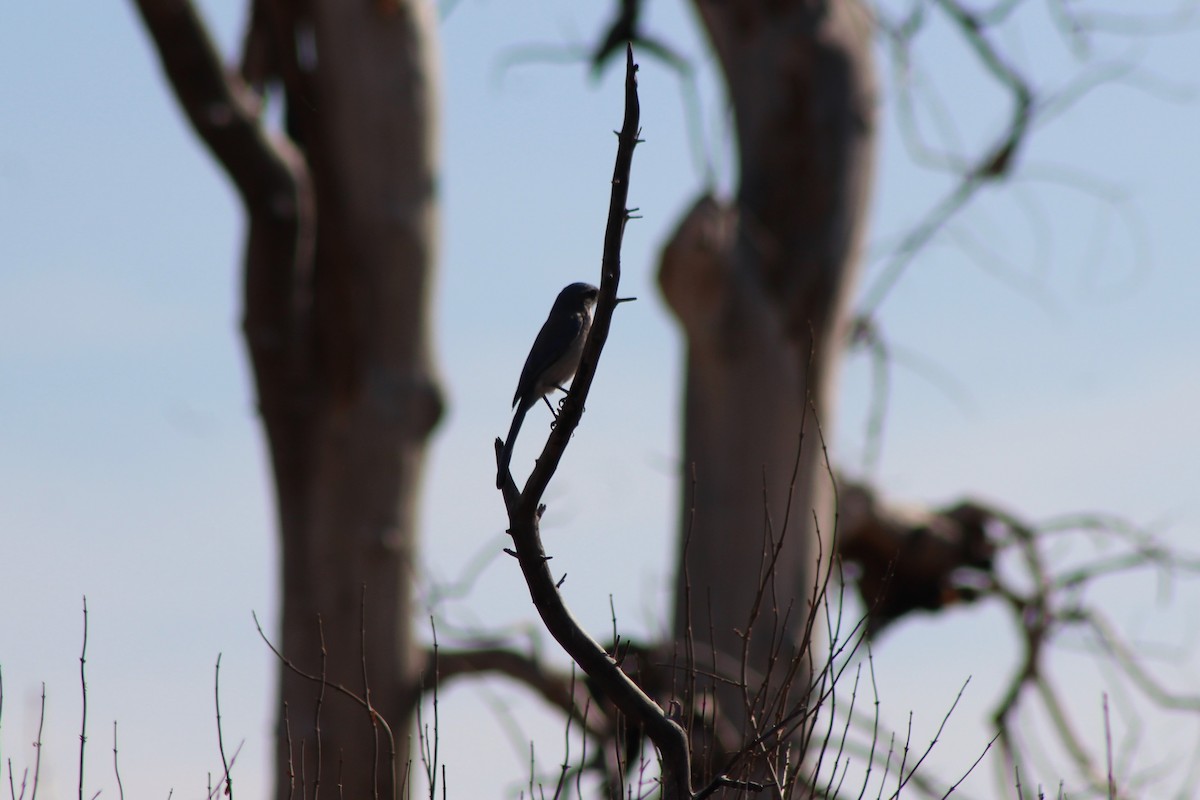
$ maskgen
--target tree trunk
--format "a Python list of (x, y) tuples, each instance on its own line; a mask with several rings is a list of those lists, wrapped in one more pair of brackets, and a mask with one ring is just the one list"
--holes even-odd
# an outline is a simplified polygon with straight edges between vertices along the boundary
[[(281, 666), (282, 711), (277, 734), (277, 795), (281, 800), (319, 789), (350, 798), (397, 797), (407, 769), (412, 712), (419, 697), (420, 662), (412, 631), (412, 587), (417, 545), (417, 500), (427, 441), (443, 407), (430, 356), (429, 307), (436, 238), (436, 61), (433, 8), (419, 0), (254, 2), (241, 72), (227, 71), (189, 0), (136, 0), (173, 89), (194, 128), (236, 184), (248, 216), (244, 328), (275, 477), (282, 549), (282, 650), (298, 668), (363, 695), (392, 728), (396, 755), (373, 716), (349, 699)], [(263, 91), (274, 84), (285, 88), (287, 139), (265, 131), (261, 111)]]
[[(697, 767), (719, 770), (725, 757), (807, 699), (806, 631), (819, 559), (830, 555), (832, 533), (831, 492), (818, 426), (830, 430), (832, 380), (843, 341), (871, 181), (876, 99), (867, 12), (855, 2), (696, 2), (723, 70), (736, 122), (741, 184), (730, 206), (703, 196), (687, 214), (661, 256), (660, 285), (687, 338), (682, 537), (678, 570), (675, 627), (676, 653), (703, 676), (686, 692)], [(713, 736), (700, 721), (718, 719)]]
[(430, 357), (429, 305), (436, 237), (436, 102), (434, 22), (431, 6), (418, 2), (345, 3), (338, 0), (316, 0), (311, 6), (316, 65), (306, 86), (311, 96), (289, 99), (312, 104), (303, 124), (315, 189), (318, 224), (312, 266), (311, 315), (308, 324), (289, 333), (306, 337), (299, 382), (287, 374), (296, 364), (274, 364), (277, 355), (254, 345), (254, 304), (248, 295), (247, 331), (276, 475), (283, 561), (283, 653), (309, 672), (320, 673), (323, 646), (328, 678), (364, 695), (392, 726), (398, 758), (390, 764), (389, 743), (364, 710), (327, 689), (321, 711), (319, 738), (313, 711), (318, 687), (288, 670), (282, 672), (281, 699), (288, 706), (293, 750), (290, 755), (282, 718), (278, 732), (277, 797), (289, 797), (288, 762), (299, 773), (299, 740), (306, 741), (304, 774), (330, 786), (341, 783), (341, 797), (395, 797), (405, 772), (420, 663), (413, 635), (412, 583), (416, 564), (418, 498), (428, 436), (442, 411)]

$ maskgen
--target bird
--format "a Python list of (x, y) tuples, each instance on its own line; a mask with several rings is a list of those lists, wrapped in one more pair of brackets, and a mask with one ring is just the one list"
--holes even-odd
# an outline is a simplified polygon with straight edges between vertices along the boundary
[(529, 352), (520, 376), (513, 399), (514, 415), (498, 466), (497, 488), (501, 488), (507, 475), (515, 440), (528, 410), (541, 398), (554, 411), (545, 396), (555, 389), (568, 391), (561, 385), (573, 377), (579, 366), (584, 344), (592, 323), (592, 311), (598, 296), (598, 287), (584, 282), (575, 282), (563, 288), (558, 295)]

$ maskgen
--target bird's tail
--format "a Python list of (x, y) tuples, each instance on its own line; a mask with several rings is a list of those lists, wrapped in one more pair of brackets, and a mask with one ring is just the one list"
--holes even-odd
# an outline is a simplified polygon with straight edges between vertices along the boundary
[(505, 478), (508, 477), (511, 458), (515, 441), (530, 405), (523, 401), (518, 406), (514, 414), (510, 429), (504, 443), (498, 467), (496, 487), (502, 488)]

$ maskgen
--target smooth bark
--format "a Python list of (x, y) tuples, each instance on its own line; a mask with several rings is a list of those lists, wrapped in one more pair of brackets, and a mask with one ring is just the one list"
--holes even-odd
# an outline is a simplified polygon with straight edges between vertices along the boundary
[[(831, 389), (847, 321), (847, 299), (854, 282), (871, 183), (876, 101), (868, 15), (856, 2), (726, 2), (698, 0), (696, 5), (723, 70), (736, 125), (740, 182), (732, 203), (702, 196), (685, 216), (662, 255), (659, 283), (687, 338), (682, 528), (674, 626), (676, 658), (699, 670), (689, 703), (693, 716), (694, 760), (718, 770), (724, 757), (807, 698), (804, 653), (819, 556), (831, 553), (832, 490), (818, 426), (830, 430)], [(702, 719), (718, 719), (717, 730), (708, 736)]]
[[(225, 70), (192, 4), (184, 0), (136, 0), (172, 87), (195, 130), (236, 184), (247, 214), (244, 330), (275, 480), (281, 548), (282, 654), (298, 668), (360, 692), (397, 732), (395, 761), (373, 717), (355, 703), (281, 666), (281, 715), (277, 735), (277, 797), (290, 797), (292, 781), (354, 798), (397, 797), (407, 769), (408, 739), (425, 658), (413, 638), (412, 586), (417, 548), (417, 504), (428, 437), (442, 413), (442, 397), (430, 358), (430, 293), (436, 255), (437, 83), (434, 10), (428, 3), (405, 0), (352, 3), (324, 0), (290, 3), (260, 0), (253, 5), (241, 74)], [(286, 135), (269, 133), (260, 115), (263, 88), (284, 87)]]

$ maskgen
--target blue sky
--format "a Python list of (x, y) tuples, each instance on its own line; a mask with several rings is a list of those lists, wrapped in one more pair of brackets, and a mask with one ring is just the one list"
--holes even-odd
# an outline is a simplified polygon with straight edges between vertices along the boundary
[[(213, 664), (220, 652), (226, 740), (245, 741), (237, 766), (243, 791), (265, 789), (276, 668), (249, 617), (275, 618), (274, 536), (267, 470), (238, 328), (241, 221), (232, 188), (191, 134), (166, 87), (130, 3), (54, 2), (0, 5), (0, 435), (0, 659), (5, 685), (0, 757), (30, 764), (41, 681), (48, 692), (43, 772), (47, 797), (75, 792), (81, 595), (90, 606), (88, 788), (112, 795), (110, 723), (119, 719), (123, 784), (130, 795), (197, 797), (219, 764), (211, 705)], [(1138, 74), (1103, 88), (1035, 133), (1012, 185), (990, 192), (913, 265), (879, 311), (888, 339), (925, 367), (895, 367), (883, 455), (875, 475), (892, 499), (919, 505), (975, 494), (1031, 517), (1104, 510), (1153, 526), (1182, 547), (1195, 541), (1200, 434), (1195, 235), (1199, 184), (1196, 23), (1167, 34), (1097, 40), (1096, 57), (1137, 61)], [(423, 557), (433, 581), (453, 581), (477, 555), (502, 546), (503, 507), (492, 486), (491, 438), (507, 429), (511, 391), (528, 346), (558, 287), (597, 275), (622, 85), (616, 73), (593, 82), (580, 65), (498, 66), (512, 47), (529, 43), (579, 46), (597, 33), (607, 12), (582, 3), (459, 1), (442, 24), (444, 200), (435, 351), (451, 406), (435, 437), (423, 510)], [(588, 626), (608, 630), (610, 595), (623, 629), (650, 635), (666, 624), (674, 534), (681, 341), (655, 287), (656, 249), (705, 182), (687, 138), (678, 80), (668, 71), (642, 58), (643, 145), (636, 153), (631, 198), (645, 216), (626, 233), (624, 292), (642, 298), (619, 313), (584, 421), (550, 495), (544, 535), (568, 573), (567, 600)], [(901, 726), (912, 709), (916, 742), (927, 740), (965, 678), (972, 680), (933, 766), (954, 777), (986, 743), (985, 718), (1016, 655), (1016, 642), (998, 608), (983, 607), (905, 623), (880, 642), (875, 654), (885, 719)], [(524, 781), (530, 738), (547, 767), (559, 757), (560, 723), (517, 692), (518, 736), (490, 708), (512, 688), (493, 683), (443, 698), (442, 739), (452, 797), (491, 797)], [(946, 191), (946, 179), (913, 166), (896, 132), (892, 83), (884, 81), (879, 172), (869, 240), (876, 254)], [(937, 27), (920, 44), (920, 78), (935, 87), (965, 147), (987, 140), (1007, 112), (951, 35)], [(1097, 595), (1129, 632), (1182, 646), (1173, 667), (1194, 669), (1194, 587), (1162, 605), (1149, 582), (1129, 580)], [(444, 637), (468, 623), (530, 631), (535, 618), (513, 565), (492, 558), (468, 598), (439, 605)], [(861, 356), (846, 359), (834, 429), (836, 459), (861, 465), (870, 369)], [(1004, 34), (1016, 60), (1057, 88), (1077, 69), (1036, 12)], [(1102, 745), (1099, 710), (1106, 679), (1070, 654), (1052, 664), (1091, 746)], [(700, 72), (703, 127), (719, 190), (730, 188), (728, 130), (711, 67)], [(651, 6), (648, 26), (697, 58), (704, 51), (687, 8), (664, 0)], [(1161, 756), (1188, 760), (1196, 723), (1146, 714), (1144, 736)], [(236, 52), (242, 4), (212, 0), (201, 5), (226, 54)], [(994, 797), (994, 770), (981, 768), (971, 796)], [(1083, 179), (1122, 200), (1116, 207), (1076, 188)], [(528, 425), (515, 462), (532, 459), (535, 426)], [(860, 285), (867, 290), (881, 265), (869, 262)]]

